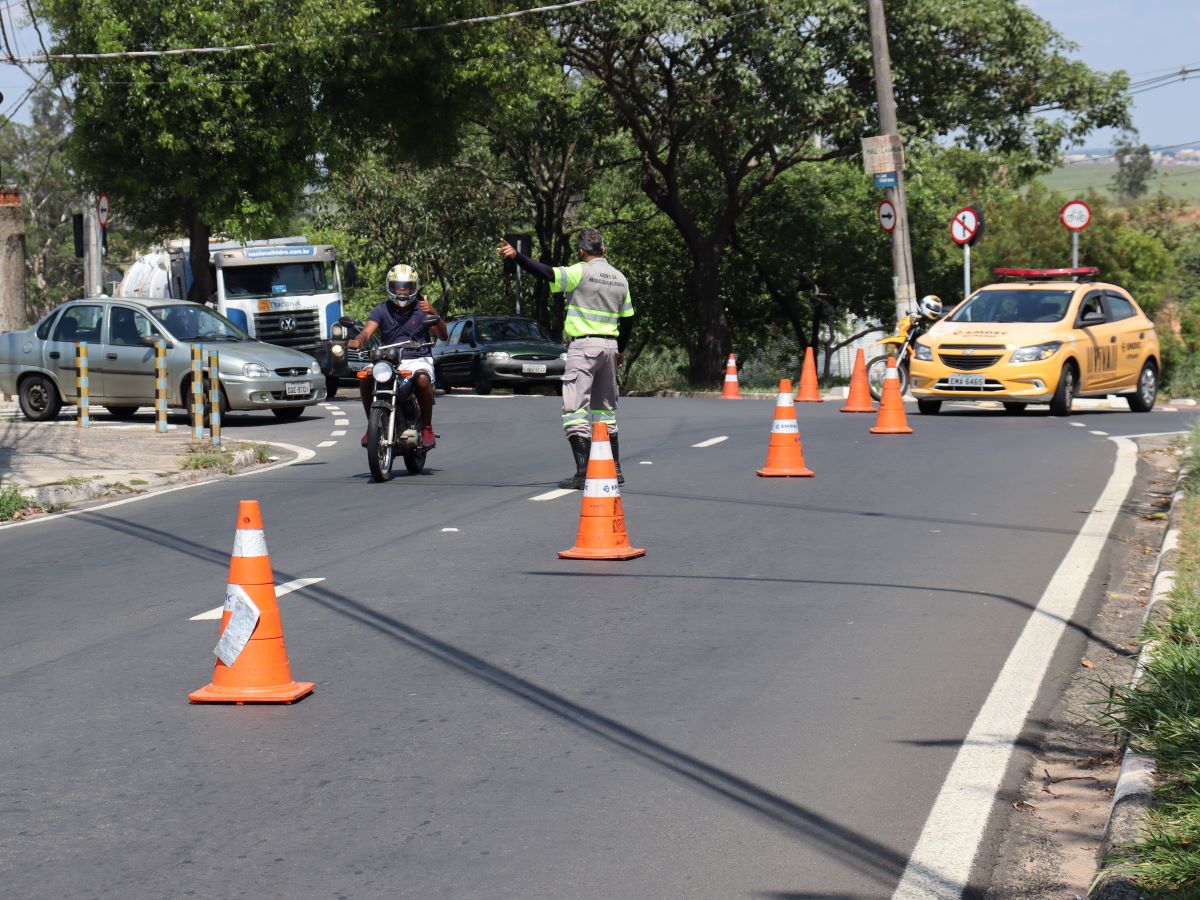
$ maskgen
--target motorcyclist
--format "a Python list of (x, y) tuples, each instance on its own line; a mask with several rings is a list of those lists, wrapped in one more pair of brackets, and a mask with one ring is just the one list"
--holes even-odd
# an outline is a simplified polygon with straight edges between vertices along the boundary
[[(372, 310), (362, 332), (346, 344), (353, 349), (367, 346), (378, 330), (384, 345), (407, 341), (428, 341), (431, 329), (440, 340), (447, 340), (447, 327), (441, 318), (431, 326), (425, 324), (426, 316), (438, 314), (426, 297), (421, 295), (418, 272), (408, 264), (397, 264), (388, 271), (386, 278), (387, 298)], [(421, 441), (428, 450), (437, 444), (432, 424), (434, 368), (432, 359), (427, 348), (399, 348), (405, 367), (413, 371), (413, 381), (423, 424)], [(360, 382), (360, 393), (365, 412), (369, 420), (374, 388), (374, 379), (366, 378)], [(365, 432), (360, 443), (366, 447), (368, 439)]]

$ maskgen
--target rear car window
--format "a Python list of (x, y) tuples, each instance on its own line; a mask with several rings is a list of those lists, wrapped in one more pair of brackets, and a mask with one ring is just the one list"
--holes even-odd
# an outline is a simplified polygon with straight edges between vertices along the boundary
[(1108, 316), (1109, 321), (1117, 321), (1135, 316), (1136, 312), (1132, 304), (1124, 298), (1119, 296), (1109, 294), (1106, 299), (1109, 311)]
[(46, 340), (50, 334), (50, 330), (58, 311), (56, 310), (48, 314), (36, 327), (35, 333), (38, 338), (42, 340)]

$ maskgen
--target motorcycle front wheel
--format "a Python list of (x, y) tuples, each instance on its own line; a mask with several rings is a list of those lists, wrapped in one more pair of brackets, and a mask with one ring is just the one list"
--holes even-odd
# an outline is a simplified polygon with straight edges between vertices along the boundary
[[(869, 391), (873, 400), (879, 402), (882, 397), (883, 382), (886, 374), (888, 355), (882, 355), (874, 358), (867, 364), (867, 375)], [(897, 364), (897, 371), (901, 395), (907, 394), (909, 385), (909, 375), (907, 365)]]
[(368, 442), (367, 446), (369, 467), (374, 481), (383, 482), (390, 480), (395, 448), (387, 440), (387, 429), (390, 410), (382, 408), (373, 408), (368, 419)]

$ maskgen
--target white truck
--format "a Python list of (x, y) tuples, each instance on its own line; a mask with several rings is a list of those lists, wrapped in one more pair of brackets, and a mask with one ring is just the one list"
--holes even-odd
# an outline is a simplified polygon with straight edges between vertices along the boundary
[[(214, 269), (216, 291), (209, 304), (254, 339), (302, 351), (315, 358), (324, 374), (329, 398), (335, 395), (340, 378), (352, 377), (343, 358), (330, 354), (331, 329), (343, 315), (343, 289), (335, 248), (330, 245), (311, 245), (303, 235), (257, 241), (210, 243), (210, 263)], [(139, 258), (126, 272), (115, 292), (116, 296), (145, 299), (186, 299), (192, 280), (188, 240), (169, 240), (163, 246)]]

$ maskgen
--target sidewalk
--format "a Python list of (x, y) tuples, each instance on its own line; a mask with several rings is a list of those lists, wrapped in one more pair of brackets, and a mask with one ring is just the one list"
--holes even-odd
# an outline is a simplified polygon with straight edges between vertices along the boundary
[[(25, 419), (13, 403), (0, 401), (0, 488), (15, 486), (39, 505), (51, 509), (86, 500), (141, 492), (170, 483), (208, 479), (222, 473), (217, 469), (183, 469), (183, 458), (190, 452), (191, 429), (174, 425), (166, 434), (158, 433), (153, 424), (93, 420), (89, 428), (80, 428), (66, 414), (51, 422), (32, 422)], [(231, 468), (242, 469), (255, 464), (255, 449), (243, 442), (227, 441), (226, 450), (232, 452)]]

